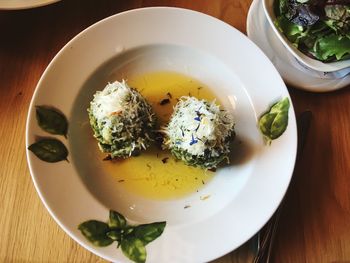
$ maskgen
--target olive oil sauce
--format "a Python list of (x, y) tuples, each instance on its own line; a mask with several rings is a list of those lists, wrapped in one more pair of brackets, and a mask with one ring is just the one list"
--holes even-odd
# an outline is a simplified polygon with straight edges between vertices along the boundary
[[(188, 166), (182, 162), (173, 158), (170, 152), (159, 149), (154, 145), (137, 157), (133, 157), (123, 160), (104, 162), (104, 166), (108, 173), (114, 177), (116, 183), (122, 184), (124, 190), (146, 198), (161, 200), (166, 200), (180, 198), (195, 192), (202, 188), (214, 176), (214, 172)], [(168, 122), (173, 111), (173, 108), (181, 96), (194, 96), (201, 99), (214, 100), (215, 96), (208, 87), (196, 80), (184, 75), (174, 72), (153, 72), (133, 77), (127, 80), (129, 86), (137, 89), (147, 100), (151, 105), (157, 116), (160, 127), (164, 125)]]

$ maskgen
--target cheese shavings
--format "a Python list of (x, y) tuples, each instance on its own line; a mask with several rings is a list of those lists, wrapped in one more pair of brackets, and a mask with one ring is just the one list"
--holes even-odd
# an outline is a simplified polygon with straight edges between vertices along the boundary
[(168, 125), (164, 130), (166, 135), (165, 147), (170, 149), (176, 158), (183, 160), (188, 165), (200, 167), (208, 169), (216, 167), (222, 160), (227, 159), (230, 149), (230, 142), (234, 135), (234, 123), (232, 115), (222, 109), (214, 102), (209, 102), (205, 100), (199, 100), (194, 97), (186, 96), (181, 98), (175, 107), (174, 112)]
[(92, 101), (88, 110), (90, 122), (92, 128), (94, 132), (94, 136), (98, 141), (101, 151), (110, 154), (112, 158), (119, 157), (125, 158), (139, 153), (142, 149), (146, 149), (150, 144), (153, 139), (153, 133), (156, 123), (156, 118), (151, 107), (138, 91), (129, 87), (124, 80), (120, 82), (109, 83), (102, 91), (97, 91)]

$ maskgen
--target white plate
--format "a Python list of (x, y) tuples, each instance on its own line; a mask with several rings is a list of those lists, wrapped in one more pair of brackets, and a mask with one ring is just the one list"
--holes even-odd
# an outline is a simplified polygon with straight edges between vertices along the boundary
[[(147, 262), (203, 262), (215, 259), (238, 247), (256, 233), (272, 215), (284, 196), (292, 175), (296, 154), (296, 125), (293, 107), (289, 110), (289, 125), (285, 133), (270, 146), (265, 145), (257, 128), (257, 118), (275, 101), (289, 94), (279, 74), (264, 54), (247, 38), (240, 32), (219, 20), (201, 13), (183, 9), (163, 7), (139, 9), (126, 12), (104, 19), (82, 32), (67, 44), (52, 61), (39, 81), (29, 109), (26, 142), (28, 147), (37, 137), (46, 135), (38, 127), (35, 116), (35, 105), (51, 105), (59, 109), (68, 117), (70, 125), (68, 139), (61, 138), (68, 147), (70, 162), (44, 163), (27, 150), (28, 162), (35, 186), (44, 204), (54, 219), (73, 239), (92, 252), (110, 261), (125, 262), (126, 258), (114, 245), (104, 248), (93, 247), (76, 228), (78, 224), (88, 219), (106, 220), (109, 209), (118, 210), (134, 223), (142, 223), (166, 220), (167, 225), (162, 236), (147, 246)], [(236, 157), (231, 165), (218, 170), (216, 176), (201, 190), (181, 199), (166, 201), (156, 201), (139, 197), (116, 188), (109, 183), (109, 176), (101, 168), (101, 162), (94, 153), (96, 146), (88, 126), (86, 109), (95, 91), (103, 88), (107, 82), (125, 76), (159, 70), (171, 70), (189, 75), (212, 87), (227, 109), (233, 112), (236, 120), (237, 143), (235, 151)], [(211, 195), (205, 202), (199, 198), (204, 195)], [(183, 209), (190, 203), (191, 208)]]
[(287, 83), (295, 87), (306, 90), (316, 92), (326, 92), (339, 89), (348, 86), (350, 83), (350, 75), (345, 76), (350, 72), (350, 69), (347, 69), (332, 73), (320, 72), (312, 70), (307, 68), (297, 61), (294, 56), (290, 54), (279, 39), (277, 37), (270, 25), (263, 10), (262, 1), (254, 0), (249, 11), (247, 21), (247, 29), (248, 37), (262, 49), (276, 67), (283, 78)]
[(61, 0), (0, 0), (0, 9), (10, 10), (21, 9), (25, 9), (34, 8), (47, 5), (60, 1)]
[(311, 69), (318, 71), (327, 72), (332, 72), (341, 70), (350, 67), (350, 59), (341, 61), (328, 63), (324, 63), (315, 59), (311, 58), (307, 56), (296, 48), (287, 38), (283, 33), (278, 30), (274, 23), (276, 18), (273, 9), (273, 4), (275, 0), (263, 0), (262, 3), (265, 14), (268, 21), (273, 31), (281, 42), (286, 48), (287, 52), (288, 51), (303, 64)]

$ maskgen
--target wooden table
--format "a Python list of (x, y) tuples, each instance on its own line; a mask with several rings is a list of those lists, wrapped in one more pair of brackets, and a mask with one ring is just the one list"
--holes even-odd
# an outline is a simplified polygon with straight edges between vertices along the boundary
[[(84, 0), (65, 0), (50, 6), (29, 10), (0, 12), (0, 146), (1, 150), (0, 169), (0, 262), (102, 262), (103, 260), (85, 250), (64, 233), (47, 213), (34, 188), (27, 165), (25, 153), (25, 123), (30, 100), (40, 76), (54, 55), (75, 35), (98, 20), (119, 12), (139, 7), (161, 5), (182, 7), (197, 10), (219, 18), (245, 33), (247, 11), (252, 0), (209, 0), (205, 1), (165, 0), (132, 0), (126, 1), (106, 0), (102, 1)], [(350, 262), (350, 87), (335, 92), (324, 94), (316, 94), (300, 91), (289, 87), (297, 114), (309, 108), (314, 115), (306, 145), (302, 156), (296, 165), (292, 183), (288, 191), (273, 252), (273, 262), (316, 262)], [(248, 243), (241, 248), (222, 258), (215, 261), (216, 263), (247, 262), (250, 257)]]

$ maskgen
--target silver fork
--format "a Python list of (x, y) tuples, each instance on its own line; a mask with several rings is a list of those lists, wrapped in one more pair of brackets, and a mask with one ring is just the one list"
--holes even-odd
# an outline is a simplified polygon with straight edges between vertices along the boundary
[[(254, 243), (256, 254), (254, 258), (253, 263), (269, 263), (271, 258), (271, 253), (273, 246), (274, 241), (278, 226), (280, 216), (282, 208), (284, 203), (284, 198), (280, 205), (274, 214), (268, 222), (252, 239)], [(301, 157), (306, 141), (306, 139), (309, 129), (312, 118), (312, 111), (308, 110), (301, 113), (297, 118), (298, 139), (298, 143), (297, 160)]]

